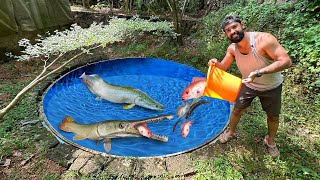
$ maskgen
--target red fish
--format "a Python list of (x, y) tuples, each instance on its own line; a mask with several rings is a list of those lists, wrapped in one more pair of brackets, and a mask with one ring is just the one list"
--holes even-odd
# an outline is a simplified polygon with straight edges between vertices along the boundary
[(202, 96), (206, 85), (206, 78), (204, 77), (194, 77), (192, 80), (191, 84), (187, 86), (185, 90), (183, 92), (181, 97), (183, 101), (185, 101), (191, 99), (198, 98)]
[(184, 122), (181, 127), (182, 131), (182, 137), (185, 138), (187, 138), (185, 137), (189, 134), (190, 128), (190, 127), (193, 123), (193, 121), (191, 120), (188, 122)]
[(144, 125), (140, 125), (136, 127), (138, 131), (139, 131), (141, 135), (146, 137), (151, 138), (152, 136), (152, 134), (150, 130), (148, 129), (146, 124), (142, 124)]

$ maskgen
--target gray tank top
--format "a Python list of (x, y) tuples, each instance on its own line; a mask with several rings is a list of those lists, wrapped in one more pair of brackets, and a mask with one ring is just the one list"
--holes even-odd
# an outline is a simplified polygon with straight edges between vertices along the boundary
[[(236, 44), (235, 49), (235, 57), (237, 66), (241, 73), (243, 78), (247, 78), (250, 73), (251, 72), (265, 67), (273, 63), (274, 61), (275, 60), (270, 60), (260, 55), (257, 51), (254, 42), (254, 32), (250, 32), (250, 40), (251, 50), (249, 54), (245, 55), (240, 53)], [(260, 91), (264, 91), (276, 88), (277, 87), (283, 82), (283, 78), (281, 74), (281, 72), (276, 72), (277, 73), (264, 74), (260, 77), (256, 77), (253, 81), (254, 82), (246, 84), (249, 88)]]

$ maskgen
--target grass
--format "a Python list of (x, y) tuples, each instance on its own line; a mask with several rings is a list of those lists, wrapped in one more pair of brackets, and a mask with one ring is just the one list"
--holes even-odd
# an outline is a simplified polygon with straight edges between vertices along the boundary
[[(293, 92), (290, 84), (286, 83), (284, 87), (283, 98), (283, 107), (282, 114), (280, 118), (280, 125), (276, 140), (281, 153), (280, 157), (273, 159), (265, 153), (265, 149), (262, 144), (262, 140), (267, 132), (266, 118), (257, 99), (254, 100), (249, 111), (244, 114), (237, 128), (240, 137), (236, 140), (233, 140), (226, 145), (227, 149), (222, 155), (218, 155), (216, 158), (196, 163), (199, 171), (197, 175), (197, 179), (203, 179), (203, 177), (213, 177), (216, 179), (297, 179), (320, 179), (320, 168), (319, 133), (319, 107), (306, 99)], [(291, 108), (296, 106), (300, 108)]]
[[(221, 145), (223, 152), (210, 159), (200, 160), (194, 160), (194, 164), (197, 170), (197, 174), (193, 177), (196, 179), (320, 179), (320, 140), (319, 136), (320, 132), (320, 95), (316, 96), (312, 99), (302, 96), (303, 92), (299, 86), (291, 83), (288, 79), (283, 88), (283, 104), (282, 113), (280, 119), (280, 125), (276, 140), (281, 153), (281, 157), (273, 159), (265, 153), (265, 149), (261, 142), (267, 131), (266, 120), (266, 116), (262, 110), (258, 99), (254, 100), (251, 107), (243, 116), (237, 128), (238, 138), (232, 140), (225, 145)], [(8, 114), (0, 125), (0, 156), (2, 161), (5, 157), (11, 156), (14, 150), (20, 150), (28, 154), (32, 154), (36, 153), (40, 154), (39, 159), (39, 164), (35, 164), (39, 170), (38, 175), (45, 179), (55, 179), (60, 176), (50, 173), (42, 173), (41, 164), (41, 159), (45, 156), (48, 145), (48, 141), (55, 139), (39, 123), (25, 127), (21, 126), (22, 121), (27, 120), (38, 119), (37, 111), (39, 103), (36, 99), (35, 91), (32, 91)], [(182, 47), (177, 47), (171, 42), (160, 42), (156, 40), (148, 40), (141, 43), (132, 42), (126, 46), (122, 44), (113, 46), (112, 48), (114, 57), (131, 57), (135, 56), (142, 57), (156, 57), (164, 59), (174, 60), (194, 67), (206, 73), (207, 64), (208, 58), (204, 58), (201, 54)], [(12, 99), (15, 94), (21, 89), (24, 83), (16, 81), (0, 85), (0, 94), (9, 94), (8, 99)], [(99, 173), (84, 177), (81, 179), (104, 179), (109, 176), (104, 172)], [(80, 177), (76, 172), (70, 172), (65, 177), (69, 178)], [(48, 140), (44, 140), (38, 137), (44, 135), (49, 136)], [(151, 178), (154, 179), (165, 179), (171, 175), (166, 175), (162, 178)], [(12, 173), (20, 174), (19, 168)], [(17, 177), (14, 174), (10, 177)], [(5, 103), (1, 101), (1, 106)]]

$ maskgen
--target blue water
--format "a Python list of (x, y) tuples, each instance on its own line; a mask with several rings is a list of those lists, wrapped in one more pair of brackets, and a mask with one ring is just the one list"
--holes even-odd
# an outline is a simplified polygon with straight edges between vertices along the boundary
[[(108, 120), (129, 120), (142, 119), (161, 115), (174, 114), (173, 120), (165, 120), (153, 123), (148, 123), (148, 128), (155, 134), (168, 136), (168, 142), (162, 142), (146, 138), (147, 137), (118, 138), (112, 139), (111, 151), (107, 154), (122, 156), (144, 157), (157, 156), (166, 156), (188, 151), (202, 146), (215, 138), (224, 128), (227, 124), (230, 112), (230, 106), (229, 102), (212, 98), (204, 97), (202, 99), (208, 100), (211, 104), (205, 104), (196, 109), (188, 120), (192, 119), (194, 123), (191, 127), (187, 138), (183, 138), (181, 134), (181, 122), (173, 133), (172, 126), (177, 121), (176, 112), (176, 108), (182, 103), (181, 99), (181, 95), (183, 91), (190, 83), (193, 77), (205, 77), (205, 75), (197, 70), (188, 66), (170, 61), (151, 58), (126, 58), (122, 59), (104, 61), (88, 65), (75, 70), (68, 73), (55, 82), (49, 89), (46, 94), (43, 101), (44, 112), (47, 118), (47, 122), (55, 134), (74, 143), (97, 152), (105, 153), (102, 142), (97, 145), (95, 141), (85, 139), (77, 141), (73, 140), (74, 133), (61, 131), (58, 127), (64, 117), (69, 115), (76, 121), (80, 123), (87, 124)], [(87, 74), (98, 74), (107, 82), (117, 85), (134, 87), (143, 91), (166, 107), (163, 111), (154, 111), (135, 106), (127, 111), (122, 108), (123, 104), (117, 104), (102, 100), (96, 100), (95, 94), (94, 96), (81, 81), (80, 77), (83, 72)]]

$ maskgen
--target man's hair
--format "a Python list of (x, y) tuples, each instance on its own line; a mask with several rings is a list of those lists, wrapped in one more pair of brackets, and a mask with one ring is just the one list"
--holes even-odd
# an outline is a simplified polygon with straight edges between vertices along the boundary
[(231, 14), (232, 15), (229, 15), (225, 16), (225, 17), (221, 24), (221, 27), (224, 31), (225, 26), (226, 26), (231, 23), (236, 22), (242, 23), (241, 22), (241, 20), (239, 16)]

